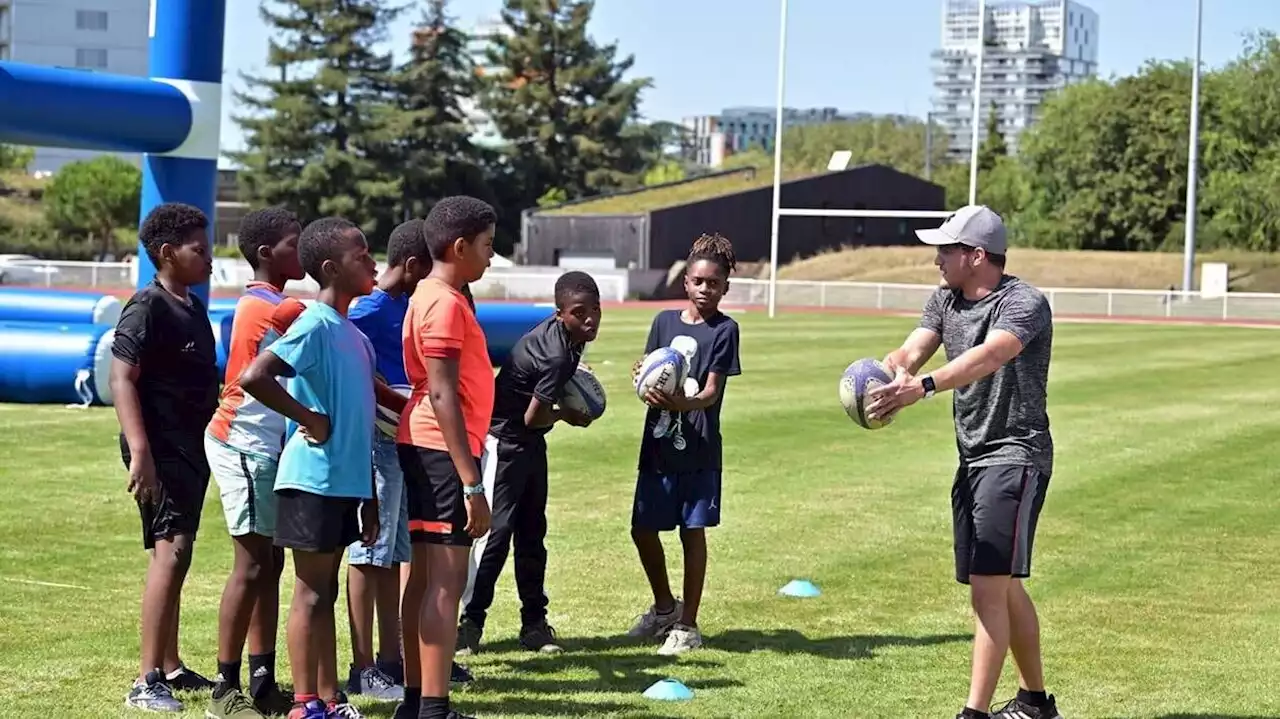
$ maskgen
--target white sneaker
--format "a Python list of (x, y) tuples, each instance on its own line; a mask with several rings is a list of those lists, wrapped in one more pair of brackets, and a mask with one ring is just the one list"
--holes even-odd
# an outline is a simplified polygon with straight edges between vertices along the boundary
[(668, 613), (659, 613), (653, 604), (644, 614), (638, 617), (635, 623), (628, 632), (628, 636), (646, 638), (662, 638), (679, 620), (683, 611), (683, 603), (677, 600), (673, 609)]
[(669, 630), (665, 643), (658, 650), (658, 655), (673, 656), (703, 647), (703, 641), (699, 629), (681, 624), (676, 624)]

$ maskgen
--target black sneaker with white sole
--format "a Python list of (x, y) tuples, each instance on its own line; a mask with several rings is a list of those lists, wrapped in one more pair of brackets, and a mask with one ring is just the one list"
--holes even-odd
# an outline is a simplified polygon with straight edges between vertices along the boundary
[(183, 664), (177, 669), (166, 676), (166, 681), (175, 691), (207, 691), (213, 688), (214, 682), (194, 671)]
[(450, 684), (455, 685), (464, 685), (473, 682), (474, 678), (467, 668), (454, 661), (451, 668)]
[(1063, 719), (1056, 706), (1056, 700), (1051, 694), (1044, 705), (1035, 706), (1017, 698), (1011, 700), (991, 713), (992, 719)]

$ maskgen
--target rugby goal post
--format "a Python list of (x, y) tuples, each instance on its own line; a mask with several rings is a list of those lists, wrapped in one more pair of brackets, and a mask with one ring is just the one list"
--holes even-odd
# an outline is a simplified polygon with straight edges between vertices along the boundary
[[(784, 116), (788, 5), (790, 0), (780, 0), (780, 7), (774, 140), (774, 155), (770, 255), (770, 268), (768, 284), (768, 316), (772, 318), (776, 316), (780, 218), (785, 217), (901, 218), (912, 219), (927, 218), (945, 219), (953, 213), (948, 210), (879, 210), (782, 208), (780, 193), (782, 171), (782, 143)], [(978, 39), (974, 64), (973, 106), (972, 110), (969, 191), (969, 204), (977, 204), (977, 161), (981, 122), (981, 94), (986, 22), (986, 0), (976, 0), (978, 19)], [(836, 151), (828, 166), (829, 170), (845, 169), (852, 156), (849, 151)]]

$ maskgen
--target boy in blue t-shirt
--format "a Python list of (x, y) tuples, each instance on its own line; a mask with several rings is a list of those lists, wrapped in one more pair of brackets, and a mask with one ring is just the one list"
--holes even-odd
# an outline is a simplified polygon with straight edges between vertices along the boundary
[[(668, 345), (685, 356), (689, 370), (683, 391), (669, 396), (652, 389), (645, 399), (648, 406), (640, 450), (632, 520), (632, 536), (654, 596), (654, 603), (628, 633), (634, 637), (666, 638), (658, 653), (673, 656), (702, 646), (697, 617), (706, 574), (707, 554), (705, 528), (718, 526), (720, 519), (722, 452), (720, 413), (726, 379), (739, 374), (739, 329), (735, 321), (718, 310), (736, 262), (731, 243), (719, 235), (703, 236), (694, 242), (687, 261), (685, 287), (690, 303), (684, 310), (664, 310), (654, 317), (644, 354)], [(684, 599), (678, 602), (670, 590), (660, 532), (678, 528), (684, 551)]]
[[(358, 538), (370, 546), (379, 531), (371, 458), (376, 400), (393, 407), (404, 399), (375, 378), (373, 347), (345, 314), (355, 297), (368, 294), (374, 286), (375, 266), (362, 231), (346, 219), (331, 217), (314, 221), (303, 230), (298, 249), (302, 266), (321, 286), (316, 302), (300, 315), (281, 338), (260, 354), (241, 376), (242, 387), (269, 408), (288, 417), (288, 438), (279, 460), (276, 481), (277, 509), (276, 546), (291, 549), (297, 579), (286, 632), (296, 701), (287, 719), (321, 719), (333, 715), (359, 715), (338, 688), (334, 611), (342, 550)], [(288, 377), (287, 391), (276, 378)]]
[[(400, 581), (398, 566), (411, 561), (411, 547), (408, 526), (408, 505), (404, 495), (404, 480), (398, 458), (395, 437), (376, 431), (373, 440), (373, 461), (380, 530), (372, 547), (359, 542), (349, 545), (347, 594), (353, 658), (347, 683), (348, 694), (363, 694), (387, 701), (399, 701), (403, 695), (403, 664), (400, 657), (399, 607)], [(348, 317), (368, 339), (373, 348), (377, 373), (388, 386), (407, 395), (410, 388), (404, 369), (402, 327), (409, 300), (419, 281), (427, 275), (433, 265), (421, 231), (422, 220), (414, 219), (397, 226), (389, 237), (387, 264), (371, 294), (358, 298)], [(375, 606), (378, 625), (378, 652), (375, 658), (373, 637)]]

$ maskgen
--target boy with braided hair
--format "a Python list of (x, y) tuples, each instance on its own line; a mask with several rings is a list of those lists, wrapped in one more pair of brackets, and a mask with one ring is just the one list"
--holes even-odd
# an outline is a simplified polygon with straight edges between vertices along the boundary
[[(628, 632), (633, 637), (666, 638), (658, 654), (675, 656), (703, 645), (697, 617), (706, 574), (707, 554), (705, 528), (718, 526), (720, 520), (722, 452), (720, 413), (727, 378), (740, 374), (738, 323), (718, 310), (736, 262), (731, 242), (719, 234), (700, 236), (693, 244), (687, 262), (684, 284), (689, 301), (687, 308), (661, 311), (654, 319), (643, 354), (668, 346), (685, 355), (688, 371), (684, 387), (672, 396), (651, 389), (645, 398), (647, 410), (640, 448), (632, 518), (632, 535), (655, 601)], [(679, 528), (684, 557), (684, 601), (678, 601), (671, 592), (659, 533)]]

